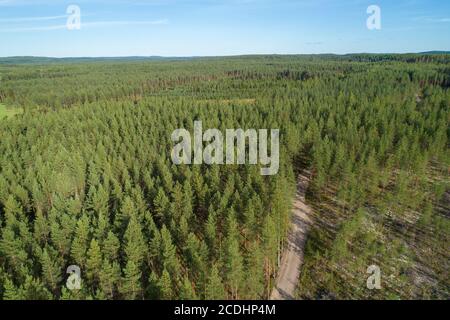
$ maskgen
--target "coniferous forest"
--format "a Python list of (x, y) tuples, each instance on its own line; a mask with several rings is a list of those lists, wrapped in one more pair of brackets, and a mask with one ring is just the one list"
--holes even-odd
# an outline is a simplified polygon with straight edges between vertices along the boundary
[[(298, 299), (449, 299), (450, 187), (450, 55), (372, 55), (255, 56), (154, 60), (50, 60), (0, 60), (0, 299), (268, 299), (272, 291), (289, 231), (297, 175), (306, 169), (312, 174), (305, 198), (313, 210), (297, 292)], [(192, 132), (196, 120), (202, 121), (204, 128), (280, 129), (280, 167), (277, 175), (261, 176), (260, 165), (173, 165), (171, 132), (182, 127)], [(369, 290), (366, 285), (369, 265), (378, 265), (382, 271), (382, 290)], [(68, 267), (76, 265), (81, 270), (81, 290), (69, 290), (66, 285)]]

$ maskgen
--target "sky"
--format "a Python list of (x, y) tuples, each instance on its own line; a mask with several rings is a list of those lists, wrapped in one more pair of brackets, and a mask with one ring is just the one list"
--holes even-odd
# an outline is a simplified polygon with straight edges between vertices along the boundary
[[(450, 1), (444, 0), (197, 0), (0, 0), (0, 56), (95, 57), (134, 56), (215, 56), (253, 54), (301, 54), (334, 53), (338, 54), (368, 52), (375, 53), (399, 53), (438, 50), (450, 51)], [(375, 4), (379, 10), (379, 16), (373, 11), (367, 9)], [(367, 19), (373, 27), (379, 22), (378, 28), (368, 27)]]

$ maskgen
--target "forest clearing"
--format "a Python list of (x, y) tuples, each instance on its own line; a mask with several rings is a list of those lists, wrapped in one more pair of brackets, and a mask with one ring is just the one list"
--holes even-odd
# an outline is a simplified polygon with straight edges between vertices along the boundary
[(16, 108), (7, 108), (5, 105), (1, 104), (0, 105), (0, 119), (5, 118), (9, 118), (19, 114), (22, 112), (20, 109)]

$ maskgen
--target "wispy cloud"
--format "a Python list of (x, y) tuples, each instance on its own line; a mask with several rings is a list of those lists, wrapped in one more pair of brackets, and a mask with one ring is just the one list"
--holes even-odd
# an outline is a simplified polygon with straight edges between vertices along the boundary
[(33, 4), (33, 1), (21, 0), (0, 0), (0, 6), (12, 6), (28, 4)]
[(307, 42), (305, 43), (306, 45), (315, 46), (323, 45), (324, 43), (320, 41), (316, 41), (318, 42)]
[(13, 0), (0, 0), (0, 6), (5, 5), (10, 5), (15, 3), (15, 1)]
[(0, 32), (5, 33), (21, 32), (40, 31), (47, 31), (58, 30), (67, 29), (67, 25), (65, 24), (63, 25), (44, 26), (40, 27), (30, 27), (16, 28), (4, 29), (0, 29)]
[(169, 20), (167, 19), (160, 19), (162, 20), (146, 21), (100, 21), (83, 23), (81, 24), (82, 28), (85, 27), (102, 27), (132, 25), (165, 25), (169, 24)]
[(434, 23), (449, 23), (450, 21), (450, 17), (442, 17), (424, 16), (419, 16), (421, 17), (417, 17), (413, 18), (413, 21), (419, 22)]
[(436, 19), (432, 21), (434, 22), (445, 23), (450, 22), (450, 18), (439, 18), (441, 19)]
[(45, 21), (52, 20), (67, 19), (68, 17), (68, 15), (60, 15), (58, 16), (51, 16), (31, 17), (26, 17), (8, 18), (4, 18), (0, 19), (0, 22), (20, 22), (39, 21)]
[[(81, 23), (81, 29), (97, 27), (108, 27), (121, 26), (158, 25), (165, 25), (169, 24), (169, 19), (160, 19), (162, 20), (146, 21), (97, 21)], [(67, 29), (67, 24), (63, 24), (59, 25), (43, 26), (23, 27), (6, 29), (0, 29), (0, 32), (6, 33), (19, 32), (45, 31), (62, 30)]]

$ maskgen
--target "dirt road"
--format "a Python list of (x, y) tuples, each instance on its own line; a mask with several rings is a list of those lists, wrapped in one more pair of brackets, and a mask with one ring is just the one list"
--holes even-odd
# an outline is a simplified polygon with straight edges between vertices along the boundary
[(305, 204), (305, 193), (309, 183), (309, 172), (303, 172), (298, 178), (297, 193), (293, 203), (292, 226), (288, 236), (288, 244), (283, 254), (280, 268), (276, 284), (271, 294), (270, 300), (291, 300), (295, 299), (295, 293), (299, 278), (301, 265), (303, 264), (303, 255), (307, 232), (311, 224), (310, 214), (312, 209)]

